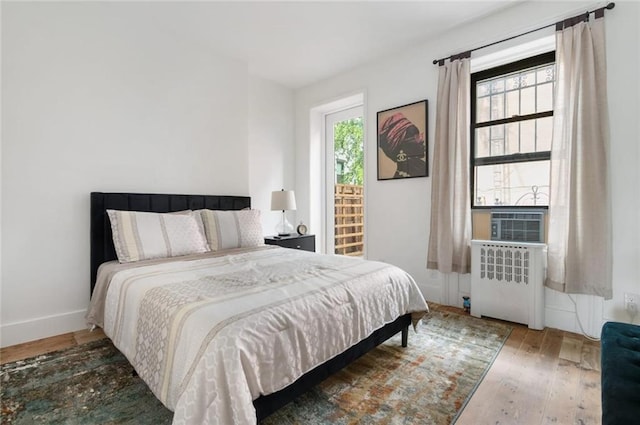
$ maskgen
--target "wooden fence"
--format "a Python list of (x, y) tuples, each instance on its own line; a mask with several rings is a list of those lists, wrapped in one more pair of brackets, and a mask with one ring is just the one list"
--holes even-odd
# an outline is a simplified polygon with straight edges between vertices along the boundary
[(354, 256), (362, 256), (364, 247), (363, 243), (364, 229), (364, 211), (363, 207), (364, 195), (364, 188), (358, 185), (340, 184), (335, 184), (335, 254)]

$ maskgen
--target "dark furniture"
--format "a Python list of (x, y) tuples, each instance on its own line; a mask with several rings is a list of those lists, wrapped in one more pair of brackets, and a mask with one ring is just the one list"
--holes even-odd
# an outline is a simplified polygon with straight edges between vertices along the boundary
[[(190, 209), (239, 210), (251, 206), (250, 197), (238, 196), (148, 194), (91, 192), (91, 198), (90, 243), (91, 255), (91, 293), (95, 285), (98, 267), (101, 263), (116, 259), (109, 219), (106, 213), (107, 209), (153, 212), (172, 212)], [(309, 371), (287, 387), (275, 393), (260, 397), (254, 401), (258, 422), (325, 379), (399, 332), (402, 332), (402, 346), (407, 347), (408, 328), (411, 323), (411, 314), (405, 314), (394, 321), (375, 331), (368, 337), (339, 355)], [(302, 240), (312, 240), (315, 247), (315, 237), (308, 235)]]
[(315, 252), (315, 235), (302, 235), (294, 234), (296, 235), (279, 237), (273, 236), (269, 236), (265, 237), (265, 244), (271, 245), (275, 245), (280, 246), (286, 248), (299, 249), (308, 251)]
[(640, 326), (625, 323), (613, 322), (606, 322), (603, 327), (601, 337), (601, 377), (602, 405), (602, 425), (624, 425), (638, 423), (640, 419)]

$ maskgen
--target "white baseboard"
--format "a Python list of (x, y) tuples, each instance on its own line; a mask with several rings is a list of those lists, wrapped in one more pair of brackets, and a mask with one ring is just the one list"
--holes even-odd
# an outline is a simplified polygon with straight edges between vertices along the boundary
[[(558, 308), (545, 306), (545, 326), (582, 335), (583, 331), (577, 321), (576, 312)], [(581, 318), (582, 324), (589, 337), (596, 338), (600, 337), (602, 325), (609, 320), (605, 317), (598, 317), (594, 313), (588, 314), (581, 312)]]
[(86, 329), (85, 317), (86, 309), (57, 315), (42, 317), (25, 321), (3, 324), (0, 327), (0, 347), (5, 347), (49, 337), (80, 330)]
[(576, 316), (575, 311), (571, 311), (548, 306), (545, 306), (545, 326), (547, 327), (575, 333), (580, 333), (576, 320)]

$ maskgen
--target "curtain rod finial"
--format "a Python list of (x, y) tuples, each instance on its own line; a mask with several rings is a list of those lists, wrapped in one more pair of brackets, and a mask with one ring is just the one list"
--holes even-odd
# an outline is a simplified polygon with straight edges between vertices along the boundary
[(615, 3), (613, 2), (611, 2), (606, 5), (606, 9), (610, 10), (614, 8), (615, 7)]

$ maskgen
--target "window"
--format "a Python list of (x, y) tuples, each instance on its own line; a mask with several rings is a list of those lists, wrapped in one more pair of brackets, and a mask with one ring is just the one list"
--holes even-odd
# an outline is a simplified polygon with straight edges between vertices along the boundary
[(553, 112), (553, 98), (555, 75), (555, 51), (471, 74), (471, 179), (472, 207), (480, 208), (486, 207), (549, 206), (549, 178)]

